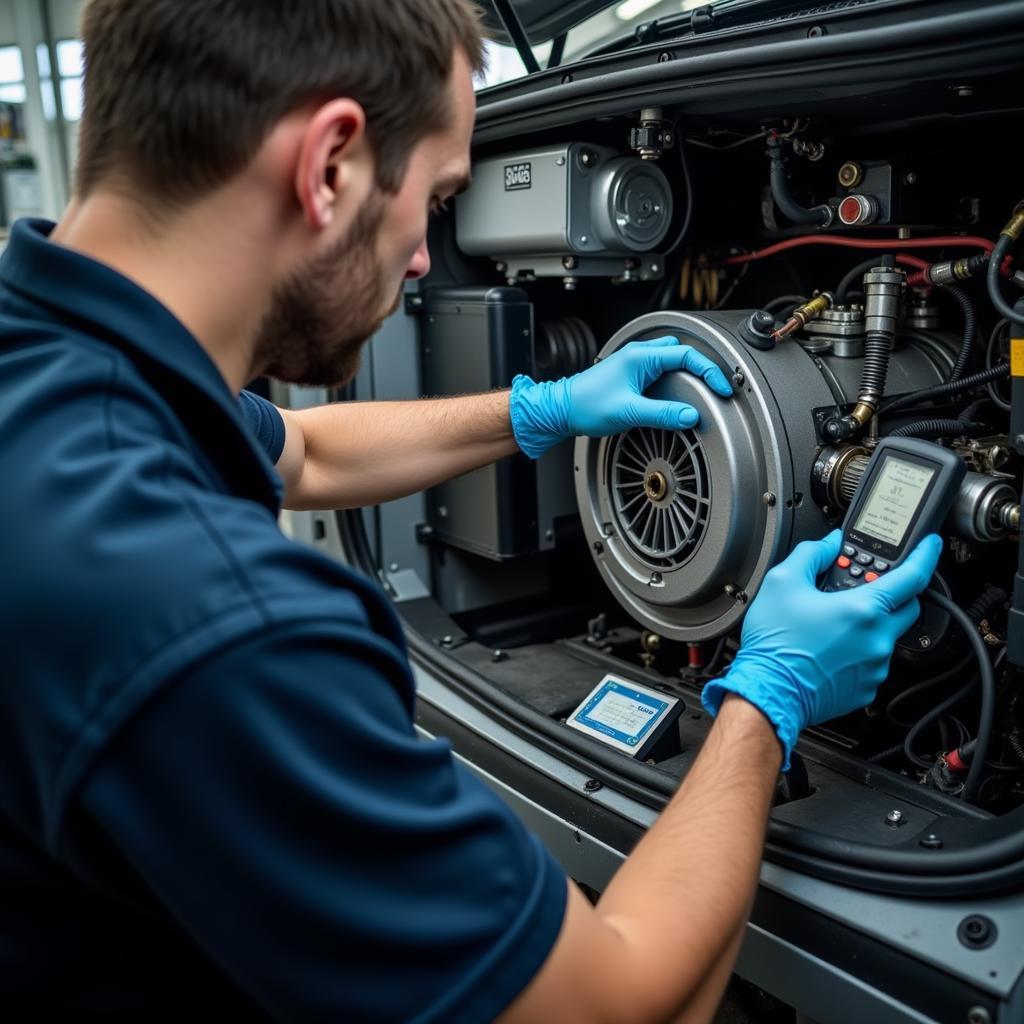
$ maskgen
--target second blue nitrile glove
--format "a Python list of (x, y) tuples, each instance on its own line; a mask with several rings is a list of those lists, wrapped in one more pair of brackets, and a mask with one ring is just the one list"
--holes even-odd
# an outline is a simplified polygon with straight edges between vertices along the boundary
[(820, 542), (804, 542), (768, 573), (743, 622), (740, 650), (725, 676), (706, 684), (701, 698), (709, 712), (716, 715), (727, 692), (734, 692), (759, 708), (774, 726), (784, 751), (784, 771), (789, 767), (790, 754), (800, 732), (808, 726), (836, 718), (870, 703), (886, 675), (896, 641), (916, 620), (920, 612), (917, 596), (929, 585), (943, 546), (937, 534), (926, 537), (902, 564), (874, 582), (849, 590), (827, 593), (817, 589), (816, 580), (838, 557), (843, 539), (838, 529)]
[(647, 398), (642, 393), (665, 372), (683, 370), (701, 377), (721, 397), (731, 396), (732, 388), (723, 371), (704, 355), (672, 336), (648, 341), (631, 342), (594, 366), (574, 376), (557, 381), (537, 383), (522, 374), (514, 379), (510, 399), (510, 413), (515, 439), (521, 450), (532, 458), (537, 458), (560, 441), (576, 436), (604, 437), (640, 426), (677, 430), (697, 426), (698, 412), (688, 404)]

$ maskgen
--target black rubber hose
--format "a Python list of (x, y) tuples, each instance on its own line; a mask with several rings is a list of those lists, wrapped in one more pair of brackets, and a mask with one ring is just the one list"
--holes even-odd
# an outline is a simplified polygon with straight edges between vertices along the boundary
[(927, 439), (933, 439), (941, 437), (955, 437), (974, 434), (989, 429), (983, 424), (972, 421), (960, 419), (926, 419), (907, 424), (890, 432), (887, 436), (892, 437), (917, 437)]
[(962, 393), (1009, 375), (1009, 363), (1001, 363), (994, 366), (967, 376), (960, 379), (931, 387), (896, 398), (881, 407), (878, 414), (883, 415), (911, 405), (931, 399)]
[(961, 288), (954, 286), (948, 286), (943, 290), (955, 299), (961, 307), (964, 322), (961, 346), (952, 371), (949, 380), (955, 381), (961, 378), (973, 351), (977, 328), (977, 319), (974, 306), (967, 294)]
[(895, 755), (904, 751), (904, 745), (900, 743), (877, 753), (865, 759), (869, 763), (879, 763)]
[(833, 216), (832, 208), (825, 204), (809, 208), (802, 207), (795, 201), (790, 193), (785, 167), (785, 159), (781, 152), (785, 141), (778, 138), (769, 138), (767, 152), (771, 162), (770, 177), (770, 185), (773, 198), (778, 207), (788, 219), (798, 224), (812, 224), (822, 227), (828, 226), (832, 222)]
[(989, 297), (1000, 316), (1020, 326), (1024, 326), (1024, 313), (1009, 305), (1004, 298), (1001, 291), (1000, 269), (1015, 240), (1008, 235), (1000, 235), (987, 266), (986, 280)]
[(966, 615), (973, 623), (979, 623), (995, 610), (1007, 602), (1008, 596), (1005, 590), (996, 586), (988, 586), (965, 610)]
[(973, 678), (940, 703), (931, 709), (912, 726), (903, 742), (903, 748), (906, 758), (918, 767), (927, 768), (931, 767), (932, 763), (913, 752), (913, 746), (916, 739), (925, 728), (970, 694), (975, 688), (977, 677)]
[(888, 721), (902, 728), (910, 728), (915, 722), (895, 718), (895, 709), (902, 703), (921, 693), (931, 689), (954, 678), (966, 669), (973, 659), (972, 655), (968, 654), (960, 662), (936, 676), (919, 682), (900, 692), (889, 701), (885, 709), (885, 715)]
[(1008, 742), (1013, 752), (1023, 764), (1024, 762), (1024, 744), (1021, 740), (1021, 735), (1018, 729), (1014, 728), (1008, 735)]
[[(1002, 331), (1009, 326), (1009, 321), (1003, 318), (996, 323), (990, 335), (986, 350), (986, 367), (993, 365), (995, 350), (1001, 340)], [(1010, 401), (999, 394), (993, 383), (989, 382), (986, 387), (989, 396), (997, 407), (1006, 412), (1010, 412), (1012, 408)]]
[(851, 286), (867, 272), (881, 264), (881, 253), (861, 262), (851, 269), (841, 280), (835, 292), (835, 305), (843, 305)]
[(981, 705), (974, 757), (961, 796), (964, 801), (972, 801), (976, 798), (990, 744), (996, 710), (996, 697), (995, 674), (984, 642), (975, 625), (963, 609), (941, 592), (929, 588), (924, 595), (925, 599), (937, 604), (956, 620), (966, 634), (976, 655), (981, 679)]
[(764, 304), (762, 308), (770, 312), (777, 312), (787, 308), (794, 308), (808, 301), (807, 297), (798, 295), (785, 295), (779, 296)]
[(874, 404), (878, 404), (883, 396), (887, 379), (889, 362), (894, 338), (886, 332), (872, 331), (866, 335), (858, 400), (864, 402), (866, 398), (874, 397)]

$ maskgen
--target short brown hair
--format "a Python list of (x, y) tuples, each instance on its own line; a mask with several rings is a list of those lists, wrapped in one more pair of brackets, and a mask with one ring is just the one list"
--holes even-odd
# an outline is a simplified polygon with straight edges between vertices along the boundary
[(251, 160), (277, 122), (304, 104), (346, 95), (360, 103), (367, 114), (367, 137), (376, 157), (378, 186), (393, 193), (400, 186), (412, 151), (421, 139), (444, 128), (450, 115), (447, 89), (456, 48), (462, 47), (476, 71), (484, 64), (480, 13), (470, 0), (179, 0), (88, 0), (81, 17), (86, 66), (84, 112), (80, 128), (75, 192), (85, 198), (100, 182), (112, 180), (163, 205), (183, 204), (227, 182)]

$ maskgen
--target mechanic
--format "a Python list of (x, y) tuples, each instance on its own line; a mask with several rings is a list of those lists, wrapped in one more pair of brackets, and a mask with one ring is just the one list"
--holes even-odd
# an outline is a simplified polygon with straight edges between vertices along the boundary
[(362, 346), (394, 307), (404, 281), (428, 273), (427, 214), (467, 182), (481, 39), (477, 12), (464, 0), (302, 0), (291, 5), (225, 0), (89, 0), (83, 16), (86, 74), (75, 199), (61, 223), (19, 222), (0, 266), (0, 473), (6, 481), (0, 524), (0, 619), (8, 665), (0, 683), (0, 1006), (7, 1019), (216, 1017), (338, 1021), (708, 1021), (728, 980), (752, 900), (773, 789), (801, 729), (869, 703), (936, 564), (940, 543), (932, 537), (888, 577), (853, 591), (823, 595), (814, 580), (838, 555), (838, 535), (801, 546), (769, 575), (746, 617), (739, 656), (704, 697), (717, 722), (677, 795), (593, 907), (497, 797), (454, 762), (447, 742), (419, 740), (413, 726), (413, 684), (398, 620), (379, 588), (343, 566), (286, 539), (276, 525), (281, 499), (293, 509), (383, 502), (521, 450), (533, 457), (573, 434), (607, 435), (642, 424), (676, 429), (697, 424), (694, 409), (642, 397), (663, 371), (696, 372), (727, 402), (731, 387), (719, 369), (675, 338), (632, 345), (569, 381), (540, 384), (518, 377), (510, 391), (454, 399), (281, 411), (241, 389), (258, 374), (325, 386), (352, 379)]

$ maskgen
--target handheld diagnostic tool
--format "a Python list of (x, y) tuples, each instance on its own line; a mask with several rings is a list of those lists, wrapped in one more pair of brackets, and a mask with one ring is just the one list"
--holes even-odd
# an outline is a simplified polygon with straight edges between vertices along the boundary
[(682, 701), (661, 691), (609, 674), (589, 693), (566, 720), (567, 725), (633, 757), (644, 759), (676, 721), (683, 709)]
[(831, 591), (846, 589), (872, 582), (900, 563), (927, 534), (938, 532), (955, 499), (967, 468), (958, 455), (936, 444), (910, 438), (884, 438), (877, 446), (866, 468), (844, 521), (841, 554), (823, 578), (821, 589)]

